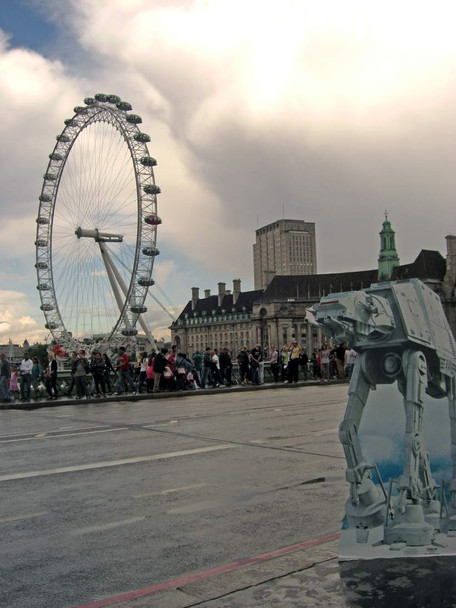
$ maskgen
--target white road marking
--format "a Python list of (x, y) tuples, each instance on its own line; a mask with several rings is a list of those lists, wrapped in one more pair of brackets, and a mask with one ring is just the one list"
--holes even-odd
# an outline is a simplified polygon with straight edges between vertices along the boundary
[(183, 456), (192, 455), (228, 449), (232, 449), (238, 446), (231, 444), (219, 444), (219, 445), (173, 452), (140, 457), (131, 458), (120, 460), (97, 462), (84, 465), (79, 465), (39, 471), (33, 471), (15, 474), (0, 476), (0, 482), (14, 480), (53, 475), (58, 474), (91, 470), (102, 468), (107, 468), (152, 461), (173, 458)]
[(33, 513), (16, 516), (5, 518), (0, 519), (0, 523), (4, 523), (29, 519), (42, 516), (49, 515), (49, 512), (36, 512), (38, 513)]
[(131, 518), (133, 519), (124, 520), (116, 522), (111, 522), (90, 527), (80, 528), (76, 530), (70, 531), (70, 535), (77, 536), (81, 535), (107, 531), (123, 526), (132, 524), (137, 523), (146, 519), (146, 516), (140, 516), (142, 517)]
[(190, 485), (177, 488), (173, 488), (165, 490), (147, 493), (133, 495), (133, 498), (138, 499), (136, 498), (141, 498), (153, 496), (165, 495), (182, 491), (199, 488), (205, 487), (209, 484), (205, 483), (198, 484)]
[(38, 439), (60, 439), (68, 437), (84, 435), (90, 434), (103, 433), (128, 430), (128, 427), (118, 427), (120, 428), (105, 429), (94, 431), (82, 431), (74, 433), (64, 433), (53, 435), (49, 435), (41, 433), (33, 436), (33, 437), (22, 438), (5, 440), (0, 440), (0, 445), (13, 442), (17, 442), (30, 441)]

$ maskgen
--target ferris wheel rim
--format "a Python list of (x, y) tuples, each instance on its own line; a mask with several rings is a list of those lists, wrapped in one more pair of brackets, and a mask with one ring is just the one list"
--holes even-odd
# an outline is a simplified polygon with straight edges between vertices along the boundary
[[(107, 335), (96, 340), (92, 335), (92, 346), (126, 343), (137, 334), (136, 325), (141, 314), (147, 310), (144, 304), (148, 288), (153, 285), (152, 274), (154, 258), (159, 253), (156, 247), (157, 228), (158, 222), (147, 222), (147, 218), (157, 218), (157, 196), (161, 190), (156, 186), (153, 168), (157, 163), (149, 154), (147, 144), (151, 138), (139, 129), (140, 117), (129, 113), (131, 106), (116, 96), (99, 94), (92, 98), (85, 98), (85, 106), (77, 106), (73, 117), (65, 121), (65, 127), (58, 136), (47, 167), (39, 200), (36, 237), (36, 267), (41, 308), (46, 320), (46, 325), (56, 342), (74, 348), (81, 344), (81, 340), (72, 336), (72, 330), (61, 311), (56, 293), (54, 269), (54, 219), (62, 177), (74, 146), (83, 132), (95, 123), (103, 123), (118, 130), (128, 149), (135, 181), (137, 214), (134, 259), (129, 282), (117, 320)], [(100, 246), (103, 239), (94, 237)]]

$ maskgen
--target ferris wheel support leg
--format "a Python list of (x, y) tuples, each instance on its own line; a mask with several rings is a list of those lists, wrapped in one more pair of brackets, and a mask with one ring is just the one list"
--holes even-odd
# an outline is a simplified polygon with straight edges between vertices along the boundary
[(108, 276), (120, 313), (122, 312), (123, 308), (123, 299), (119, 290), (119, 286), (117, 282), (114, 270), (111, 259), (107, 250), (103, 242), (99, 242), (99, 246)]
[[(101, 251), (108, 275), (112, 287), (121, 313), (124, 305), (118, 289), (119, 284), (125, 296), (127, 296), (128, 290), (126, 285), (120, 273), (113, 263), (106, 246), (104, 242), (99, 242), (99, 246)], [(143, 318), (139, 314), (138, 320), (150, 343), (153, 344), (153, 337)], [(118, 299), (117, 294), (119, 295), (120, 300)], [(116, 279), (118, 283), (115, 283)]]

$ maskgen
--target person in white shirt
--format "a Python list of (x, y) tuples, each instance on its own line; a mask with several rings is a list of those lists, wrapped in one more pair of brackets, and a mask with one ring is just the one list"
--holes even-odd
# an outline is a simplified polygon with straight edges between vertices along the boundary
[(348, 379), (350, 379), (352, 374), (355, 362), (357, 355), (356, 351), (351, 347), (348, 347), (350, 348), (346, 350), (345, 357), (345, 366), (346, 372)]
[(21, 400), (30, 401), (31, 393), (31, 381), (32, 375), (33, 361), (31, 360), (28, 352), (24, 352), (24, 357), (20, 365), (20, 386)]

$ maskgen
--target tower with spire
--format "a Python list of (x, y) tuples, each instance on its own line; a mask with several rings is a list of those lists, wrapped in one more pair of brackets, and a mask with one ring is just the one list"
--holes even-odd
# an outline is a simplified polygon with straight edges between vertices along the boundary
[(400, 262), (396, 248), (395, 241), (395, 233), (391, 226), (391, 223), (388, 219), (388, 214), (385, 210), (385, 218), (382, 229), (380, 233), (380, 252), (378, 260), (378, 281), (387, 281), (391, 279), (394, 268), (400, 265)]

